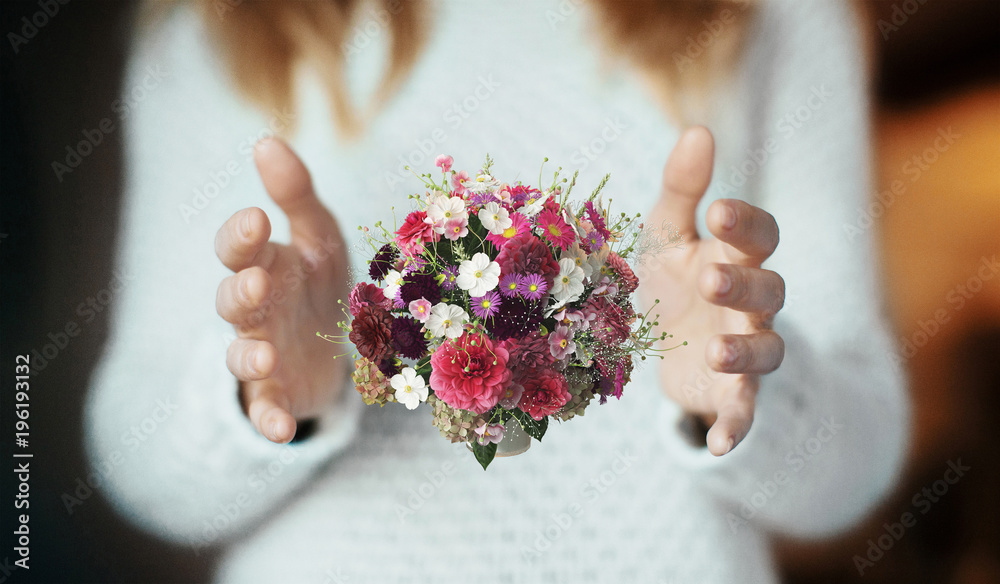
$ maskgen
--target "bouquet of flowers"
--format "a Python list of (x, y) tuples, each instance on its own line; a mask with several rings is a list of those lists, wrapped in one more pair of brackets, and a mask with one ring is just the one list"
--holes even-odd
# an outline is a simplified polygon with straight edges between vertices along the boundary
[(411, 195), (415, 208), (391, 231), (378, 222), (374, 229), (361, 228), (374, 253), (368, 272), (372, 282), (356, 283), (348, 298), (349, 319), (339, 323), (357, 349), (353, 379), (366, 405), (397, 402), (412, 411), (425, 401), (433, 410), (433, 424), (452, 442), (467, 442), (484, 470), (495, 456), (523, 452), (534, 438), (541, 441), (551, 417), (564, 422), (582, 414), (595, 397), (603, 404), (610, 395), (620, 399), (633, 370), (635, 356), (644, 359), (654, 351), (653, 342), (668, 335), (653, 336), (654, 319), (635, 311), (631, 298), (639, 283), (627, 260), (643, 230), (637, 216), (611, 219), (599, 196), (608, 176), (586, 200), (575, 204), (569, 200), (578, 172), (570, 183), (556, 171), (551, 186), (544, 191), (528, 185), (502, 183), (491, 175), (491, 158), (477, 176), (452, 170), (453, 158), (441, 155), (435, 161), (442, 175), (419, 174), (427, 189), (423, 195)]

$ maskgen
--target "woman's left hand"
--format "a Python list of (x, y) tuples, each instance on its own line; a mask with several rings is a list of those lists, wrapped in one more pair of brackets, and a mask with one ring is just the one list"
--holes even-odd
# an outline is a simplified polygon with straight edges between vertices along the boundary
[(659, 329), (673, 335), (675, 342), (687, 341), (688, 346), (666, 353), (660, 367), (660, 378), (665, 393), (690, 412), (701, 416), (711, 424), (707, 439), (708, 448), (716, 457), (728, 453), (747, 435), (752, 423), (760, 376), (778, 368), (784, 356), (784, 341), (771, 327), (775, 314), (783, 307), (785, 291), (783, 279), (775, 272), (760, 268), (779, 243), (778, 225), (771, 214), (737, 199), (716, 200), (708, 209), (705, 223), (714, 238), (700, 238), (696, 226), (696, 209), (710, 182), (714, 155), (714, 139), (705, 127), (692, 127), (682, 135), (664, 168), (662, 194), (646, 224), (654, 229), (668, 222), (676, 226), (685, 240), (684, 249), (670, 249), (644, 262), (641, 291), (647, 307), (656, 297), (660, 301), (652, 311), (659, 314)]

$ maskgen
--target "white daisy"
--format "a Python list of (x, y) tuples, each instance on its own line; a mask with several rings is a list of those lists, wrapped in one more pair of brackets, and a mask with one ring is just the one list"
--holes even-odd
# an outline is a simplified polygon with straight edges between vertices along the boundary
[(452, 339), (456, 338), (462, 334), (464, 325), (469, 319), (469, 314), (459, 306), (455, 305), (451, 305), (441, 302), (432, 307), (430, 315), (424, 326), (436, 337), (445, 336)]
[(593, 271), (593, 266), (588, 260), (588, 254), (580, 247), (578, 242), (574, 242), (572, 246), (561, 254), (561, 258), (568, 258), (573, 259), (577, 266), (578, 266), (583, 270), (585, 278), (590, 278)]
[(530, 218), (534, 217), (542, 211), (544, 207), (544, 204), (551, 195), (549, 192), (536, 198), (529, 198), (525, 203), (525, 205), (518, 210), (521, 213)]
[(550, 291), (556, 301), (562, 304), (577, 300), (584, 291), (583, 281), (584, 277), (584, 272), (582, 268), (576, 264), (575, 260), (571, 258), (563, 258), (559, 260), (560, 272), (556, 278)]
[(383, 289), (384, 296), (392, 301), (396, 296), (403, 284), (403, 275), (398, 271), (393, 269), (388, 271), (385, 277), (386, 288)]
[(400, 373), (393, 376), (390, 380), (391, 387), (395, 389), (395, 400), (405, 405), (407, 409), (411, 410), (415, 409), (420, 403), (426, 401), (428, 394), (428, 389), (423, 378), (417, 374), (416, 370), (410, 367), (404, 367)]
[(509, 216), (508, 210), (503, 208), (497, 203), (492, 202), (487, 204), (479, 211), (478, 216), (483, 226), (493, 234), (499, 235), (512, 225), (513, 221)]
[(459, 267), (459, 274), (456, 280), (456, 285), (463, 290), (468, 291), (471, 297), (478, 297), (497, 287), (499, 283), (500, 267), (498, 263), (490, 260), (489, 256), (483, 253), (476, 253), (471, 260), (462, 261)]

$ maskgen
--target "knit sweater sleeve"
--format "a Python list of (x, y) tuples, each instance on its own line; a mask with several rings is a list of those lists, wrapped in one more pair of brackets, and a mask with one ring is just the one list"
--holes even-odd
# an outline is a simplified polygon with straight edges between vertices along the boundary
[(845, 529), (873, 507), (889, 490), (902, 465), (907, 435), (908, 411), (902, 376), (892, 363), (889, 329), (881, 308), (878, 263), (868, 222), (858, 222), (858, 213), (867, 209), (870, 190), (868, 98), (859, 36), (846, 3), (813, 1), (805, 2), (766, 2), (751, 41), (744, 82), (750, 118), (746, 160), (717, 174), (715, 189), (724, 196), (745, 198), (775, 215), (782, 236), (778, 249), (763, 267), (776, 271), (786, 281), (786, 302), (774, 325), (785, 341), (786, 353), (780, 369), (762, 378), (753, 427), (744, 442), (726, 456), (715, 458), (704, 448), (691, 448), (676, 430), (679, 410), (671, 404), (665, 405), (663, 433), (672, 457), (696, 470), (701, 481), (729, 507), (729, 525), (735, 532), (749, 523), (793, 536), (822, 536)]
[[(318, 422), (313, 436), (299, 443), (277, 446), (258, 434), (240, 408), (236, 381), (225, 365), (226, 347), (235, 336), (232, 328), (215, 313), (216, 287), (229, 273), (214, 255), (215, 231), (235, 210), (252, 205), (263, 207), (273, 219), (276, 240), (286, 236), (280, 213), (269, 204), (244, 144), (237, 141), (268, 127), (268, 120), (234, 99), (218, 66), (195, 47), (205, 42), (194, 15), (184, 10), (168, 20), (162, 29), (139, 38), (124, 78), (123, 102), (131, 105), (122, 120), (125, 146), (123, 208), (116, 267), (123, 283), (110, 305), (111, 334), (90, 385), (86, 414), (87, 447), (99, 491), (128, 518), (150, 532), (198, 549), (238, 536), (306, 483), (317, 469), (347, 445), (354, 434), (359, 407), (346, 390), (343, 402)], [(204, 107), (177, 107), (196, 102)]]

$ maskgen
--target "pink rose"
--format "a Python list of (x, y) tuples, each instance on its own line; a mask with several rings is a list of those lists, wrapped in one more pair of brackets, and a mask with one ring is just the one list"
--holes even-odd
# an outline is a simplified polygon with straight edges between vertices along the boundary
[(556, 413), (572, 398), (568, 390), (568, 384), (564, 376), (552, 369), (546, 368), (544, 369), (535, 369), (524, 377), (523, 381), (524, 389), (518, 407), (537, 421), (548, 415)]
[(506, 366), (510, 355), (501, 344), (495, 345), (484, 335), (465, 332), (453, 342), (445, 342), (432, 354), (430, 384), (437, 397), (451, 407), (470, 411), (477, 414), (485, 413), (496, 405), (510, 379), (511, 374)]
[(395, 241), (400, 250), (406, 255), (411, 257), (419, 255), (424, 251), (424, 243), (436, 241), (438, 237), (434, 232), (433, 225), (425, 223), (426, 211), (413, 211), (407, 217), (404, 224), (397, 229)]

